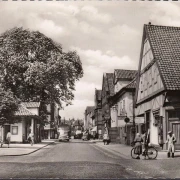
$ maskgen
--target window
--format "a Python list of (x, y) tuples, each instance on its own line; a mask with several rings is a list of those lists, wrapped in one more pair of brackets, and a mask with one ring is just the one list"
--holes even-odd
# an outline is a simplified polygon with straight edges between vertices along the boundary
[(18, 135), (18, 126), (12, 126), (12, 135)]

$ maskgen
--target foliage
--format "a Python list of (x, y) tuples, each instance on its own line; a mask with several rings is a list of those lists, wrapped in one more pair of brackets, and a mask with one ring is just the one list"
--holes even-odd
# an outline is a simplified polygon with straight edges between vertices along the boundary
[(14, 28), (7, 31), (0, 36), (0, 73), (2, 85), (5, 90), (10, 89), (20, 100), (25, 102), (32, 101), (41, 101), (47, 104), (55, 102), (62, 108), (62, 100), (68, 105), (74, 97), (73, 90), (75, 90), (75, 82), (80, 79), (83, 75), (83, 71), (81, 62), (80, 58), (75, 51), (63, 52), (61, 45), (56, 43), (51, 39), (47, 37), (43, 34), (37, 31), (33, 31), (25, 30), (22, 28)]
[(17, 98), (15, 97), (14, 96), (11, 91), (4, 91), (1, 87), (0, 89), (0, 125), (3, 125), (5, 123), (13, 123), (15, 121), (14, 116), (15, 111), (19, 110), (18, 109), (18, 104), (19, 102)]

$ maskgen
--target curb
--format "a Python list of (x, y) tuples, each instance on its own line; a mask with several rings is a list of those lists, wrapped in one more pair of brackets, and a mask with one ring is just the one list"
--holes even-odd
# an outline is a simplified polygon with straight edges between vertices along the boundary
[(126, 159), (130, 159), (129, 156), (126, 155), (120, 152), (113, 149), (107, 148), (103, 148), (103, 146), (97, 144), (98, 147), (106, 151), (107, 151), (112, 154), (120, 157)]
[(44, 146), (34, 150), (35, 151), (32, 151), (28, 153), (21, 154), (15, 155), (0, 155), (0, 157), (11, 156), (23, 156), (31, 154), (39, 150), (44, 148), (45, 147), (49, 146), (50, 144), (54, 144), (56, 142), (52, 142), (50, 143), (49, 143)]

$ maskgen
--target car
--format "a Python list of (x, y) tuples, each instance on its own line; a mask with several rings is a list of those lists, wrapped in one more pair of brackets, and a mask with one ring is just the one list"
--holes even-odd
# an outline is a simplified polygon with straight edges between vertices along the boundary
[(80, 130), (78, 130), (75, 132), (74, 139), (81, 139), (82, 137), (82, 131)]
[(89, 134), (83, 134), (82, 139), (83, 140), (89, 140), (90, 138), (89, 139)]
[(64, 124), (65, 125), (61, 125), (58, 129), (59, 135), (58, 139), (60, 140), (58, 141), (65, 141), (63, 140), (69, 141), (70, 137), (70, 127), (68, 125)]

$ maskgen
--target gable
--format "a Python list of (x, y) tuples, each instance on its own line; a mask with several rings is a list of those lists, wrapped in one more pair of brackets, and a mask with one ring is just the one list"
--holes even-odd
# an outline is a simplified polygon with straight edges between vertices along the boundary
[(141, 73), (139, 81), (139, 84), (137, 98), (137, 102), (138, 102), (146, 98), (148, 98), (157, 92), (164, 89), (164, 84), (163, 86), (162, 80), (160, 76), (159, 70), (157, 66), (157, 65), (156, 61), (149, 69)]

